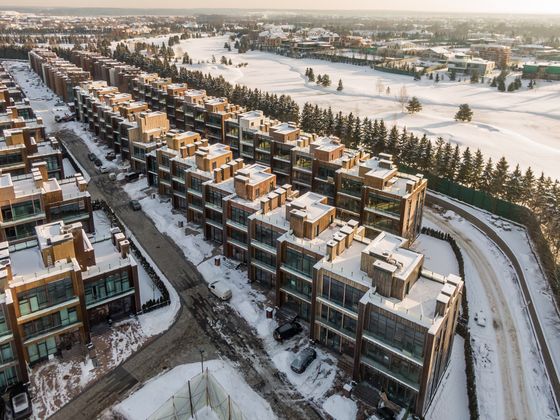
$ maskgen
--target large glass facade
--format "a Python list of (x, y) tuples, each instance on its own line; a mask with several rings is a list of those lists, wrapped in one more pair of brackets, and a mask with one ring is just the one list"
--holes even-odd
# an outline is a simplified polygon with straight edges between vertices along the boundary
[(346, 194), (361, 198), (362, 182), (348, 178), (342, 176), (341, 181), (341, 192), (345, 193)]
[(38, 214), (42, 212), (41, 203), (40, 199), (35, 199), (24, 202), (19, 203), (15, 203), (11, 205), (2, 207), (1, 211), (2, 213), (2, 218), (3, 222), (15, 221), (32, 216)]
[(342, 195), (337, 196), (337, 207), (350, 211), (359, 215), (361, 210), (361, 199), (357, 198), (354, 198)]
[(56, 341), (54, 337), (50, 337), (45, 340), (26, 346), (27, 348), (28, 356), (31, 363), (48, 358), (48, 356), (57, 352)]
[(84, 288), (84, 292), (86, 301), (86, 305), (92, 305), (96, 303), (122, 294), (134, 289), (134, 287), (130, 279), (127, 271), (120, 271), (111, 274), (105, 277), (92, 282), (85, 283)]
[(357, 314), (359, 301), (363, 296), (365, 292), (337, 280), (326, 275), (324, 275), (322, 279), (321, 296), (324, 298)]
[(18, 381), (16, 367), (14, 366), (10, 366), (6, 368), (1, 370), (0, 371), (0, 390), (4, 390), (8, 387), (14, 384)]
[(366, 202), (366, 206), (373, 209), (396, 216), (400, 216), (400, 211), (401, 203), (400, 199), (393, 198), (381, 195), (374, 191), (367, 193)]
[(263, 264), (269, 267), (273, 270), (277, 269), (276, 268), (276, 255), (261, 250), (257, 248), (254, 248), (254, 259)]
[(258, 223), (255, 226), (254, 239), (259, 242), (272, 247), (276, 249), (278, 237), (282, 235), (282, 233), (276, 231), (265, 225)]
[(283, 288), (292, 292), (296, 295), (299, 295), (309, 300), (311, 299), (312, 287), (311, 282), (289, 274), (285, 274), (282, 285)]
[(247, 221), (248, 218), (252, 213), (236, 207), (232, 207), (231, 209), (231, 213), (230, 220), (231, 220), (236, 223), (240, 224), (244, 226), (247, 226), (248, 220)]
[(400, 234), (400, 221), (393, 218), (369, 211), (364, 212), (364, 224), (379, 231), (383, 231), (396, 234)]
[(23, 161), (23, 157), (21, 153), (13, 153), (11, 154), (0, 154), (0, 167), (6, 166), (10, 166), (22, 163)]
[(23, 333), (24, 339), (29, 339), (44, 334), (49, 333), (63, 327), (69, 326), (78, 322), (77, 312), (76, 308), (65, 308), (57, 312), (53, 313), (23, 324)]
[(385, 312), (375, 310), (371, 310), (369, 314), (366, 318), (366, 322), (364, 327), (365, 333), (419, 360), (423, 360), (424, 352), (425, 331), (421, 331), (415, 330), (413, 325), (403, 323), (401, 319), (388, 316)]
[(312, 277), (312, 267), (316, 264), (317, 260), (316, 258), (310, 255), (305, 254), (301, 251), (290, 248), (287, 248), (285, 257), (284, 264), (288, 267), (310, 278)]
[(312, 158), (310, 157), (305, 156), (301, 155), (297, 155), (294, 164), (294, 166), (299, 168), (304, 169), (311, 171), (313, 162)]
[(3, 305), (0, 305), (0, 337), (10, 334), (11, 332), (8, 322), (6, 318)]
[(365, 357), (368, 362), (378, 369), (391, 375), (392, 376), (413, 387), (418, 388), (422, 371), (422, 367), (405, 359), (378, 346), (365, 340), (363, 343), (363, 348), (362, 357)]
[(17, 298), (18, 296), (19, 307), (21, 315), (26, 315), (69, 300), (75, 296), (71, 278), (66, 278), (51, 283), (18, 293)]
[(206, 202), (218, 207), (222, 208), (222, 200), (224, 196), (224, 195), (217, 191), (213, 189), (208, 189), (207, 193), (206, 194)]

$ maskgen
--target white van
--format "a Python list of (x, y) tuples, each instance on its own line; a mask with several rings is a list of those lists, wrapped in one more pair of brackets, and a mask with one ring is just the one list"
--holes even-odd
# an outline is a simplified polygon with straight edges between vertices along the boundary
[(223, 282), (218, 280), (213, 282), (208, 285), (210, 292), (220, 299), (220, 300), (225, 301), (229, 300), (232, 296), (232, 293), (230, 288)]

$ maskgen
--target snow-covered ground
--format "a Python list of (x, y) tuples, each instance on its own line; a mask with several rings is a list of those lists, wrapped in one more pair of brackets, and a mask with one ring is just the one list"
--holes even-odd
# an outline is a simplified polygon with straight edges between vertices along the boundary
[[(113, 408), (115, 415), (121, 415), (130, 420), (142, 420), (147, 418), (178, 391), (187, 384), (188, 380), (201, 373), (201, 366), (198, 362), (178, 366), (169, 371), (158, 376), (145, 383), (139, 390)], [(240, 409), (247, 420), (259, 420), (276, 418), (269, 404), (264, 400), (244, 381), (242, 377), (230, 363), (221, 360), (204, 361), (204, 368), (208, 370)]]
[[(529, 90), (525, 87), (515, 92), (500, 92), (486, 84), (471, 84), (467, 81), (459, 82), (444, 81), (438, 83), (424, 78), (420, 81), (413, 81), (412, 77), (380, 72), (367, 67), (309, 59), (295, 59), (258, 51), (251, 51), (240, 55), (234, 49), (230, 52), (223, 48), (228, 36), (183, 40), (173, 47), (178, 58), (187, 51), (194, 64), (187, 67), (215, 75), (222, 75), (226, 80), (273, 93), (289, 95), (301, 105), (308, 101), (323, 107), (331, 106), (335, 110), (371, 118), (383, 118), (389, 124), (397, 123), (419, 133), (425, 133), (434, 137), (440, 136), (462, 146), (481, 149), (485, 155), (497, 159), (504, 155), (511, 164), (520, 163), (523, 169), (530, 165), (536, 172), (542, 171), (554, 178), (560, 178), (560, 167), (556, 164), (560, 159), (560, 83), (540, 81), (535, 89)], [(402, 112), (400, 103), (396, 99), (397, 92), (404, 86), (410, 96), (416, 96), (423, 105), (423, 111), (413, 116)], [(328, 73), (334, 85), (327, 88), (319, 87), (313, 82), (309, 83), (304, 75), (307, 67), (313, 67), (315, 75)], [(468, 103), (474, 111), (473, 121), (469, 123), (454, 122), (454, 115), (461, 103)], [(159, 45), (169, 37), (162, 36), (141, 39), (146, 42)], [(213, 55), (219, 63), (222, 56), (232, 60), (232, 66), (211, 63)], [(378, 94), (378, 80), (385, 88), (390, 87), (391, 94)], [(345, 89), (341, 92), (336, 92), (337, 82), (341, 78)], [(248, 63), (247, 67), (235, 67), (241, 63)]]
[[(303, 396), (319, 402), (333, 386), (337, 371), (336, 360), (323, 350), (317, 349), (318, 357), (302, 375), (295, 374), (289, 367), (297, 351), (310, 344), (308, 338), (303, 336), (279, 344), (272, 337), (272, 332), (278, 326), (274, 319), (267, 319), (265, 311), (267, 302), (265, 296), (251, 286), (245, 271), (237, 269), (238, 263), (220, 256), (221, 264), (217, 267), (212, 256), (216, 254), (214, 245), (204, 239), (199, 227), (188, 223), (182, 214), (172, 214), (170, 202), (161, 202), (158, 195), (152, 198), (151, 189), (147, 188), (146, 180), (142, 179), (133, 183), (126, 184), (124, 188), (131, 198), (139, 200), (143, 210), (154, 222), (159, 230), (169, 236), (183, 252), (186, 258), (192, 262), (208, 283), (220, 279), (224, 280), (232, 290), (232, 298), (229, 303), (255, 330), (258, 336), (263, 340), (266, 350), (277, 368), (285, 374)], [(177, 226), (181, 220), (190, 233), (185, 235), (185, 229)]]
[(333, 395), (327, 398), (323, 404), (323, 408), (333, 419), (338, 420), (352, 420), (356, 419), (358, 411), (356, 404), (353, 400), (347, 398), (339, 395)]
[[(469, 322), (473, 343), (478, 400), (482, 418), (492, 419), (513, 418), (529, 418), (550, 419), (557, 418), (549, 382), (542, 379), (546, 378), (544, 366), (529, 321), (515, 274), (507, 259), (496, 246), (481, 232), (471, 224), (455, 214), (448, 211), (441, 216), (428, 209), (425, 213), (424, 225), (453, 234), (462, 250), (465, 262), (465, 270), (467, 294), (471, 316)], [(474, 318), (475, 314), (487, 320), (486, 326), (479, 325)]]

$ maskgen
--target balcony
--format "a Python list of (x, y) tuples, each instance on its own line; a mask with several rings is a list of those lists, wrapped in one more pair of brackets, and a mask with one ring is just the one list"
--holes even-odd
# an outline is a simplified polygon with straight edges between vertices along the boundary
[(133, 295), (135, 292), (134, 286), (128, 285), (124, 288), (122, 290), (104, 294), (103, 296), (99, 296), (96, 298), (90, 297), (90, 295), (86, 295), (86, 309), (90, 310), (89, 309), (121, 298), (126, 296)]

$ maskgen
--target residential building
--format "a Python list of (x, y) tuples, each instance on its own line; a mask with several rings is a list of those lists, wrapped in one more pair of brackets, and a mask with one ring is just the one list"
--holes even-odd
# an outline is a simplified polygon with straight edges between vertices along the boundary
[(366, 230), (366, 236), (371, 238), (384, 231), (404, 237), (411, 244), (420, 233), (428, 181), (420, 175), (410, 175), (399, 172), (390, 155), (382, 153), (378, 156), (362, 161), (354, 161), (354, 166), (351, 159), (345, 162), (346, 167), (337, 170), (335, 183), (337, 215), (341, 220), (359, 220)]
[(342, 360), (352, 361), (354, 380), (367, 382), (380, 391), (384, 392), (390, 401), (409, 408), (418, 415), (424, 415), (437, 390), (450, 359), (464, 281), (454, 274), (441, 275), (424, 269), (424, 256), (405, 248), (406, 239), (387, 233), (381, 233), (372, 240), (367, 239), (359, 226), (349, 222), (327, 245), (327, 257), (314, 266), (313, 294), (315, 301), (310, 337), (344, 356)]
[(87, 183), (79, 173), (73, 177), (61, 180), (49, 176), (47, 162), (36, 162), (28, 175), (13, 176), (9, 173), (0, 174), (0, 242), (9, 240), (10, 244), (28, 241), (34, 237), (36, 226), (58, 220), (69, 222), (82, 222), (84, 229), (88, 232), (94, 232), (91, 200), (90, 195), (87, 191)]
[(505, 69), (509, 67), (511, 63), (511, 46), (492, 44), (472, 44), (471, 47), (471, 51), (476, 54), (482, 59), (494, 62), (498, 68)]
[(522, 77), (527, 79), (556, 80), (560, 80), (560, 62), (545, 62), (541, 63), (524, 63)]
[(475, 71), (479, 76), (484, 76), (492, 72), (495, 67), (495, 62), (465, 54), (456, 54), (453, 56), (448, 58), (447, 62), (449, 71), (452, 71), (458, 74), (472, 75)]
[(3, 348), (0, 370), (0, 385), (28, 381), (28, 368), (57, 354), (63, 354), (73, 346), (89, 344), (91, 329), (100, 322), (106, 322), (109, 317), (115, 319), (137, 311), (140, 302), (136, 261), (129, 255), (129, 243), (118, 229), (112, 230), (112, 238), (92, 243), (79, 223), (65, 224), (63, 220), (36, 227), (36, 243), (25, 248), (14, 248), (5, 242), (0, 244), (2, 259), (0, 274), (2, 324)]

